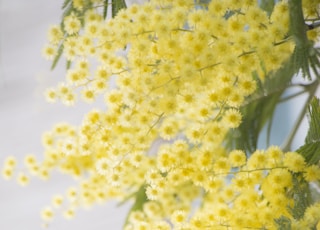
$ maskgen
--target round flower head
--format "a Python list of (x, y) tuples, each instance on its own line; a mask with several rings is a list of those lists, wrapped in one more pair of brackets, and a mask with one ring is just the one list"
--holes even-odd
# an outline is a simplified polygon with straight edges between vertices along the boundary
[(73, 34), (78, 33), (81, 28), (81, 23), (79, 19), (74, 15), (70, 15), (70, 16), (65, 17), (63, 22), (64, 26), (64, 28), (68, 34), (72, 35)]
[(300, 172), (304, 170), (306, 165), (305, 160), (301, 154), (293, 152), (289, 152), (284, 155), (284, 159), (283, 160), (284, 166), (288, 167), (288, 169), (294, 172)]
[(228, 157), (230, 161), (231, 166), (234, 167), (239, 167), (245, 164), (246, 162), (246, 156), (245, 152), (244, 152), (240, 150), (235, 150), (231, 152), (230, 153)]

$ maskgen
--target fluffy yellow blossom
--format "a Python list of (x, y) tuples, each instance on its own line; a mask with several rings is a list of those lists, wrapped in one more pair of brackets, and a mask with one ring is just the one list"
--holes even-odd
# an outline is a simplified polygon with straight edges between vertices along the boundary
[(233, 128), (237, 128), (240, 124), (241, 122), (242, 116), (239, 111), (235, 110), (227, 110), (225, 115), (224, 116), (224, 121), (227, 127)]
[(84, 7), (84, 0), (72, 0), (72, 5), (76, 8), (80, 10)]
[(71, 207), (69, 208), (68, 209), (64, 211), (63, 216), (67, 219), (71, 219), (75, 217), (75, 212), (74, 208)]
[(64, 24), (64, 28), (68, 34), (72, 35), (73, 34), (78, 33), (81, 28), (81, 23), (79, 19), (74, 15), (70, 15), (70, 16), (65, 17), (63, 22)]
[(25, 186), (29, 184), (29, 177), (24, 173), (19, 173), (18, 178), (17, 176), (17, 181), (21, 186)]
[(4, 161), (4, 167), (8, 167), (13, 168), (16, 166), (17, 162), (16, 158), (14, 156), (11, 156), (7, 157)]
[(63, 33), (61, 29), (58, 25), (52, 25), (49, 29), (47, 34), (48, 40), (51, 44), (55, 45), (59, 43), (63, 37)]
[[(289, 27), (288, 1), (277, 1), (270, 16), (258, 6), (258, 1), (213, 0), (206, 6), (192, 0), (151, 0), (142, 5), (135, 4), (118, 12), (116, 17), (103, 19), (100, 6), (106, 1), (95, 0), (89, 1), (92, 9), (86, 10), (87, 1), (73, 0), (72, 5), (76, 10), (64, 18), (61, 26), (51, 26), (48, 37), (49, 42), (44, 51), (46, 58), (54, 58), (58, 51), (59, 45), (63, 45), (63, 56), (71, 65), (67, 72), (65, 81), (46, 91), (46, 98), (52, 102), (59, 100), (68, 105), (73, 105), (78, 97), (87, 102), (94, 102), (102, 97), (103, 110), (92, 110), (85, 115), (82, 122), (77, 126), (61, 123), (54, 126), (52, 130), (42, 135), (45, 152), (43, 162), (37, 161), (31, 156), (26, 157), (27, 171), (45, 179), (56, 169), (77, 179), (78, 185), (68, 189), (65, 196), (55, 196), (52, 201), (54, 208), (61, 208), (65, 218), (73, 218), (77, 207), (104, 203), (110, 199), (125, 200), (132, 197), (142, 199), (141, 208), (130, 213), (126, 229), (247, 229), (277, 229), (275, 220), (283, 216), (287, 217), (294, 223), (298, 222), (288, 210), (296, 202), (287, 195), (293, 187), (293, 173), (302, 173), (307, 181), (319, 180), (319, 166), (307, 166), (303, 156), (293, 152), (285, 153), (278, 147), (272, 146), (266, 150), (259, 150), (249, 153), (239, 150), (228, 151), (225, 145), (225, 138), (230, 130), (238, 128), (243, 119), (241, 109), (247, 98), (260, 86), (257, 82), (264, 79), (269, 73), (278, 69), (292, 54), (294, 44), (287, 38)], [(8, 179), (13, 175), (15, 162), (8, 160), (3, 170), (3, 176)], [(319, 220), (314, 208), (309, 208), (304, 219), (315, 224)], [(43, 219), (49, 220), (54, 216), (50, 207), (42, 212)], [(21, 173), (18, 177), (19, 184), (27, 184), (29, 180), (27, 174)], [(69, 206), (63, 209), (64, 199), (70, 202)], [(312, 14), (306, 5), (305, 11)], [(316, 37), (311, 32), (308, 37)], [(274, 45), (281, 41), (281, 45)]]
[(26, 155), (24, 161), (24, 162), (27, 167), (31, 167), (36, 164), (37, 161), (36, 160), (35, 156), (32, 154), (28, 154), (30, 155)]
[(293, 152), (289, 152), (285, 154), (284, 157), (283, 161), (285, 166), (289, 168), (289, 170), (293, 171), (294, 172), (300, 172), (304, 170), (306, 165), (304, 158), (298, 153)]
[(173, 213), (171, 219), (172, 217), (172, 222), (177, 225), (184, 223), (184, 221), (185, 221), (187, 217), (187, 213), (185, 211), (181, 210), (178, 210)]
[(320, 167), (317, 165), (313, 165), (306, 167), (304, 170), (304, 177), (307, 181), (311, 182), (309, 181), (315, 181), (320, 180)]
[(41, 218), (45, 221), (51, 221), (53, 219), (54, 215), (54, 214), (51, 208), (49, 207), (47, 207), (43, 209), (41, 213)]
[(277, 146), (271, 146), (271, 148), (270, 146), (266, 152), (267, 156), (267, 157), (271, 163), (271, 164), (275, 165), (276, 164), (280, 164), (282, 162), (283, 154), (282, 150)]
[(253, 168), (262, 168), (266, 165), (268, 160), (267, 156), (265, 152), (260, 150), (258, 150), (254, 152), (248, 161), (247, 164), (250, 169)]
[(47, 101), (52, 103), (56, 101), (58, 97), (56, 90), (52, 88), (48, 88), (45, 92), (45, 96)]
[(85, 101), (90, 103), (94, 101), (96, 96), (96, 93), (94, 89), (92, 88), (87, 88), (83, 89), (81, 93), (82, 93), (82, 97)]
[(42, 53), (44, 57), (48, 60), (53, 60), (56, 55), (57, 55), (56, 48), (51, 45), (47, 45), (42, 49)]
[(246, 162), (246, 155), (243, 151), (239, 150), (235, 150), (231, 152), (230, 153), (228, 157), (230, 161), (230, 163), (232, 167), (236, 167), (243, 166)]
[(52, 205), (57, 208), (61, 207), (61, 206), (63, 203), (63, 197), (60, 195), (55, 195), (52, 199)]
[(13, 168), (9, 167), (4, 167), (2, 170), (2, 177), (7, 180), (11, 179), (14, 173), (14, 172)]

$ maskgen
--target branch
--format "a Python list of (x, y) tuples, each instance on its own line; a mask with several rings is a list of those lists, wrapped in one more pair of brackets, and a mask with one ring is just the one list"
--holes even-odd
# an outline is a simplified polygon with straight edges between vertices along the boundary
[(315, 94), (316, 91), (319, 85), (319, 81), (317, 80), (315, 80), (311, 85), (310, 83), (309, 95), (304, 105), (298, 118), (295, 123), (293, 128), (290, 133), (287, 139), (283, 145), (282, 149), (284, 150), (282, 151), (290, 151), (293, 140), (300, 126), (303, 119), (304, 118), (310, 102)]

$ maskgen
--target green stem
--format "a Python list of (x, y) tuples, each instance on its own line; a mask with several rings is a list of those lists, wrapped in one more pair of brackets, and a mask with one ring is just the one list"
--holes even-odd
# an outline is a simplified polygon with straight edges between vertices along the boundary
[(279, 100), (279, 103), (282, 103), (287, 101), (295, 97), (303, 94), (307, 92), (307, 90), (304, 90), (300, 91), (289, 96), (283, 98)]
[(309, 88), (308, 93), (309, 91), (309, 95), (301, 111), (299, 116), (294, 125), (294, 126), (285, 142), (284, 141), (283, 148), (282, 146), (283, 151), (290, 151), (291, 149), (292, 143), (295, 136), (304, 118), (310, 102), (312, 99), (318, 87), (320, 81), (316, 80), (311, 84), (310, 84), (308, 88)]
[(289, 6), (290, 18), (290, 30), (293, 37), (297, 46), (303, 46), (308, 43), (308, 39), (306, 34), (307, 26), (306, 28), (302, 7), (302, 0), (289, 0), (288, 2)]

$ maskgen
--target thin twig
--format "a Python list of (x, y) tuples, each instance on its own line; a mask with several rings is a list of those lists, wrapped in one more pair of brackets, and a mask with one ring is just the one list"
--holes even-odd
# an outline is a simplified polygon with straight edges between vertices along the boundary
[(303, 94), (307, 92), (307, 90), (304, 90), (300, 91), (289, 96), (283, 98), (279, 100), (279, 103), (282, 103), (287, 101), (295, 97)]
[(316, 80), (311, 84), (308, 86), (310, 86), (309, 95), (302, 109), (300, 114), (293, 127), (288, 137), (284, 143), (282, 148), (284, 152), (285, 151), (290, 151), (294, 137), (295, 137), (298, 130), (304, 118), (310, 102), (312, 99), (318, 87), (320, 81)]

